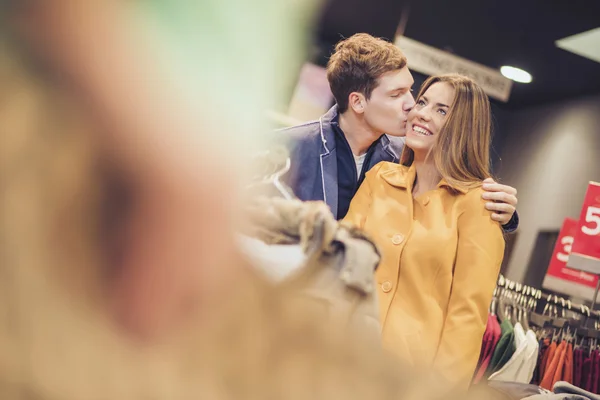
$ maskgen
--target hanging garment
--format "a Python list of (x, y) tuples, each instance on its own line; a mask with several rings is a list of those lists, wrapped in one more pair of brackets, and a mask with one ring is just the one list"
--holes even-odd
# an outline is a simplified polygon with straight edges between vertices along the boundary
[(492, 359), (495, 350), (501, 337), (502, 333), (500, 325), (496, 316), (490, 316), (493, 318), (489, 319), (488, 329), (490, 332), (491, 339), (490, 343), (489, 350), (479, 365), (473, 380), (473, 384), (477, 384), (483, 379)]
[(531, 383), (536, 385), (540, 384), (543, 377), (543, 373), (544, 369), (543, 367), (550, 344), (550, 338), (544, 338), (539, 341), (539, 351), (537, 364), (534, 373)]
[(558, 347), (551, 360), (545, 372), (545, 374), (540, 385), (543, 389), (551, 390), (554, 384), (555, 375), (559, 367), (559, 363), (562, 356), (562, 361), (564, 364), (564, 353), (566, 349), (566, 342), (562, 342)]
[(495, 318), (492, 314), (488, 314), (488, 319), (486, 325), (486, 329), (482, 340), (482, 344), (480, 352), (480, 356), (478, 361), (476, 371), (480, 368), (487, 355), (493, 351), (491, 348), (493, 337), (493, 321)]
[(590, 391), (591, 389), (591, 375), (593, 371), (592, 358), (591, 352), (589, 355), (585, 357), (583, 364), (582, 373), (582, 383), (581, 387), (585, 389), (586, 391)]
[(539, 350), (539, 344), (536, 335), (532, 330), (528, 330), (527, 335), (528, 346), (526, 352), (526, 356), (522, 367), (519, 373), (520, 382), (525, 383), (530, 383), (533, 378), (534, 372), (537, 366)]
[(510, 321), (506, 320), (501, 323), (501, 331), (502, 333), (501, 338), (493, 354), (490, 364), (486, 373), (490, 375), (497, 371), (508, 362), (516, 350), (516, 347), (514, 341), (514, 329)]
[(300, 287), (304, 288), (297, 294), (317, 300), (327, 314), (339, 316), (340, 323), (362, 324), (376, 340), (380, 340), (381, 331), (379, 321), (378, 305), (374, 274), (380, 256), (374, 244), (360, 231), (352, 227), (342, 225), (335, 220), (328, 207), (322, 202), (304, 202), (279, 198), (261, 198), (256, 199), (247, 207), (249, 222), (242, 233), (249, 237), (259, 239), (267, 244), (299, 244), (306, 257), (304, 265), (281, 282), (281, 286)]
[(557, 350), (558, 346), (556, 342), (552, 342), (550, 345), (543, 361), (542, 370), (541, 368), (542, 373), (540, 379), (540, 385), (545, 376), (548, 369), (549, 368), (552, 361)]
[(598, 379), (600, 379), (600, 352), (597, 351), (599, 350), (594, 350), (593, 354), (592, 363), (593, 367), (594, 365), (594, 371), (592, 374), (592, 389), (590, 390), (593, 394), (594, 393), (598, 394)]
[(597, 392), (597, 384), (595, 384), (595, 378), (598, 369), (597, 364), (597, 351), (595, 350), (590, 353), (588, 358), (589, 362), (589, 368), (587, 371), (586, 375), (585, 390), (595, 393)]
[(517, 323), (514, 328), (514, 334), (516, 350), (514, 354), (502, 368), (490, 376), (489, 380), (524, 383), (527, 384), (531, 381), (537, 360), (538, 350), (538, 343), (535, 334), (531, 331), (525, 332), (521, 324)]
[(573, 347), (571, 343), (568, 343), (566, 352), (565, 363), (563, 373), (563, 378), (560, 380), (571, 384), (573, 383), (573, 371), (574, 367), (573, 352)]
[(573, 380), (573, 384), (578, 387), (582, 387), (583, 358), (583, 350), (579, 348), (574, 350), (574, 357)]
[(499, 369), (489, 377), (489, 380), (494, 380), (512, 382), (519, 382), (517, 379), (517, 374), (525, 357), (525, 352), (527, 348), (527, 344), (526, 335), (520, 323), (516, 323), (514, 327), (514, 345), (516, 349), (510, 359)]
[(566, 363), (568, 347), (570, 345), (565, 342), (564, 342), (560, 344), (564, 344), (564, 348), (562, 350), (559, 354), (559, 359), (557, 365), (556, 371), (552, 380), (551, 388), (552, 386), (553, 388), (555, 384), (563, 379), (565, 363)]
[(596, 363), (594, 364), (593, 379), (594, 384), (592, 386), (591, 390), (593, 393), (600, 394), (600, 351), (596, 350), (598, 351), (595, 351)]

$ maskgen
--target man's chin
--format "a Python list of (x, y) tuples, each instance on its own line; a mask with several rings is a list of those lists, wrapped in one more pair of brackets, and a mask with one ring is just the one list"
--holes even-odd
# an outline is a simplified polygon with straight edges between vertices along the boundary
[(402, 131), (387, 133), (388, 136), (397, 137), (405, 137), (406, 135), (406, 130), (402, 130)]

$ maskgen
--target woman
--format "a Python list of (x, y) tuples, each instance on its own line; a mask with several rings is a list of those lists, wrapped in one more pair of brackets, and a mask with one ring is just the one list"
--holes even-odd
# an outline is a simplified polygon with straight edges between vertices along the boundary
[(456, 388), (466, 388), (476, 366), (490, 302), (503, 256), (504, 242), (501, 228), (497, 222), (492, 221), (481, 197), (481, 182), (489, 176), (489, 151), (491, 132), (490, 104), (483, 90), (469, 78), (457, 75), (430, 77), (422, 87), (415, 106), (409, 114), (405, 148), (400, 164), (380, 163), (370, 171), (354, 199), (345, 220), (364, 229), (380, 248), (383, 256), (376, 275), (379, 291), (383, 341), (384, 347), (416, 366), (431, 367)]

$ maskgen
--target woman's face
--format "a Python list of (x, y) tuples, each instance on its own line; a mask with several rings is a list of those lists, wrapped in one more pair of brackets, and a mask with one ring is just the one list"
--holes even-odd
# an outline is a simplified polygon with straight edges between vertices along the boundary
[(455, 90), (450, 84), (443, 82), (437, 82), (430, 86), (427, 90), (421, 97), (417, 99), (416, 104), (410, 112), (408, 116), (408, 120), (406, 140), (406, 145), (414, 151), (416, 156), (420, 154), (425, 155), (431, 150), (453, 104), (455, 95)]

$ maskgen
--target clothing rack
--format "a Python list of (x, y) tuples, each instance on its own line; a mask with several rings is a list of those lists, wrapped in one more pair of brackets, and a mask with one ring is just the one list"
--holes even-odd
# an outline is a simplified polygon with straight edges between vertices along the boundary
[(600, 393), (600, 313), (594, 311), (585, 304), (578, 304), (558, 295), (510, 280), (500, 275), (494, 294), (482, 343), (480, 356), (473, 379), (474, 385), (485, 380), (494, 381), (504, 381), (538, 385), (550, 391), (558, 381), (564, 381), (594, 393)]
[(513, 281), (506, 278), (502, 275), (500, 275), (498, 280), (497, 287), (506, 289), (533, 298), (536, 302), (536, 309), (538, 309), (539, 305), (543, 306), (544, 308), (552, 306), (563, 310), (581, 314), (581, 315), (600, 319), (600, 311), (594, 310), (587, 305), (575, 303), (570, 300), (552, 293)]
[(507, 279), (501, 275), (498, 280), (495, 296), (495, 301), (500, 296), (507, 297), (513, 303), (508, 306), (516, 306), (525, 313), (526, 321), (539, 328), (549, 328), (560, 329), (567, 327), (577, 329), (580, 335), (600, 339), (600, 312), (593, 310), (588, 305), (575, 303), (563, 297)]

